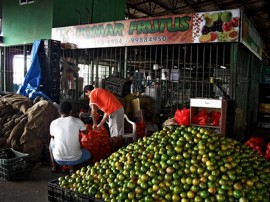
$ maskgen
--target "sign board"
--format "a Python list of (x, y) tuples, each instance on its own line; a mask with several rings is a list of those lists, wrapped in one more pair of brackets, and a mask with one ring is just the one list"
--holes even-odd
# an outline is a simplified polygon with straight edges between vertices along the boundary
[(64, 44), (71, 44), (73, 48), (89, 48), (108, 47), (131, 46), (157, 45), (168, 44), (204, 43), (231, 42), (239, 41), (239, 31), (240, 9), (232, 9), (234, 10), (217, 11), (202, 13), (180, 14), (178, 15), (136, 19), (83, 25), (55, 28), (52, 29), (52, 39), (61, 41)]
[(260, 36), (253, 25), (244, 13), (242, 13), (242, 27), (241, 42), (252, 52), (261, 60), (262, 60), (262, 50), (263, 44), (262, 40)]

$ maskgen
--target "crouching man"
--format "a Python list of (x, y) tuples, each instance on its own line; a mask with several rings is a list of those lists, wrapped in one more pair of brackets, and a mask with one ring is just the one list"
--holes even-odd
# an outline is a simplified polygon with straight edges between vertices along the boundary
[(50, 153), (52, 165), (52, 172), (57, 172), (57, 165), (68, 166), (70, 167), (70, 172), (74, 172), (74, 166), (85, 162), (90, 160), (91, 156), (89, 151), (80, 147), (79, 135), (80, 131), (87, 134), (88, 132), (84, 123), (78, 118), (71, 116), (72, 106), (70, 102), (64, 101), (59, 105), (59, 110), (61, 117), (51, 122), (50, 127), (51, 140), (50, 143)]

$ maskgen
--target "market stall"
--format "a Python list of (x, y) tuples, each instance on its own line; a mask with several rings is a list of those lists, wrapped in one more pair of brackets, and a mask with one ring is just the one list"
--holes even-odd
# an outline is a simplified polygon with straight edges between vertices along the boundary
[[(251, 133), (251, 129), (257, 122), (258, 81), (262, 56), (262, 41), (254, 28), (241, 10), (237, 9), (188, 14), (93, 24), (59, 28), (53, 29), (52, 36), (63, 43), (71, 43), (77, 46), (72, 50), (79, 58), (78, 65), (83, 63), (88, 69), (88, 83), (94, 82), (98, 86), (111, 89), (119, 95), (119, 99), (129, 101), (124, 102), (125, 106), (140, 123), (153, 120), (160, 125), (150, 137), (143, 136), (136, 142), (114, 153), (109, 157), (92, 166), (83, 169), (74, 174), (74, 179), (79, 173), (89, 178), (90, 186), (74, 188), (73, 183), (67, 183), (63, 180), (59, 180), (49, 183), (49, 187), (54, 187), (58, 190), (70, 190), (71, 195), (75, 192), (80, 197), (88, 196), (94, 200), (139, 200), (143, 198), (148, 201), (211, 200), (225, 201), (236, 200), (251, 200), (255, 197), (267, 201), (269, 197), (268, 163), (265, 158), (257, 154), (255, 150), (244, 146), (236, 140), (242, 140)], [(118, 78), (132, 81), (130, 88), (132, 95), (120, 96), (121, 89), (114, 85), (106, 86), (106, 77), (110, 77), (115, 70)], [(186, 124), (179, 126), (176, 120), (172, 120), (176, 112), (182, 109), (187, 111)], [(152, 101), (145, 108), (142, 100), (143, 96), (149, 97)], [(257, 172), (256, 167), (249, 165), (260, 165), (263, 171), (253, 182)], [(166, 124), (174, 126), (161, 128), (159, 120), (163, 118), (162, 124), (167, 118)], [(51, 198), (60, 197), (52, 190), (48, 193)], [(68, 33), (63, 37), (60, 33)]]
[[(160, 129), (163, 122), (174, 114), (177, 109), (190, 106), (190, 98), (201, 98), (224, 99), (229, 100), (227, 127), (227, 135), (237, 135), (236, 139), (240, 140), (251, 134), (257, 123), (258, 81), (262, 56), (262, 41), (251, 23), (240, 9), (228, 10), (155, 17), (142, 19), (100, 23), (54, 28), (52, 30), (52, 38), (61, 41), (63, 48), (63, 57), (73, 58), (79, 68), (78, 74), (83, 78), (83, 83), (111, 89), (112, 87), (109, 79), (115, 76), (126, 82), (132, 81), (130, 92), (144, 96), (148, 96), (152, 99), (150, 112), (145, 121), (155, 120)], [(113, 89), (116, 93), (122, 91), (118, 81), (119, 89)], [(81, 90), (75, 88), (74, 93)], [(123, 94), (118, 98), (123, 100)], [(248, 58), (246, 61), (241, 58)], [(251, 127), (246, 128), (247, 124)]]

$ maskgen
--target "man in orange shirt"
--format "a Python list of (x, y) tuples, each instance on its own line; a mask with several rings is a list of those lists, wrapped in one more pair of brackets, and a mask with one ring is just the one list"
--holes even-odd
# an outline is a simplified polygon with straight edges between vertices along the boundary
[[(85, 95), (87, 95), (89, 99), (89, 105), (91, 110), (91, 114), (93, 123), (93, 129), (98, 129), (102, 127), (103, 127), (104, 123), (108, 120), (108, 124), (111, 138), (113, 152), (119, 149), (122, 145), (122, 136), (124, 133), (124, 110), (123, 106), (120, 102), (112, 93), (107, 90), (100, 88), (95, 88), (91, 85), (88, 85), (84, 87), (85, 93)], [(96, 116), (98, 112), (97, 111), (99, 108), (104, 114), (102, 120), (98, 123), (97, 124)]]

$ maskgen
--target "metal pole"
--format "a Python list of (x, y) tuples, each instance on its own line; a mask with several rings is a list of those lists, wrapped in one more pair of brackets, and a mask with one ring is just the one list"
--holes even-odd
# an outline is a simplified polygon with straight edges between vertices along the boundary
[(3, 48), (0, 48), (0, 74), (1, 72), (0, 77), (0, 90), (3, 91), (2, 87), (3, 85), (3, 73), (2, 75), (3, 69)]
[(127, 47), (125, 47), (124, 52), (124, 78), (127, 78), (127, 67), (128, 53), (127, 54), (128, 50)]
[(4, 47), (3, 62), (3, 91), (6, 91), (6, 82), (7, 78), (6, 80), (6, 73), (7, 61), (6, 57), (7, 59), (7, 55), (6, 51), (7, 53), (7, 49), (8, 48)]
[(24, 58), (24, 76), (27, 72), (27, 48), (25, 44), (23, 48)]

